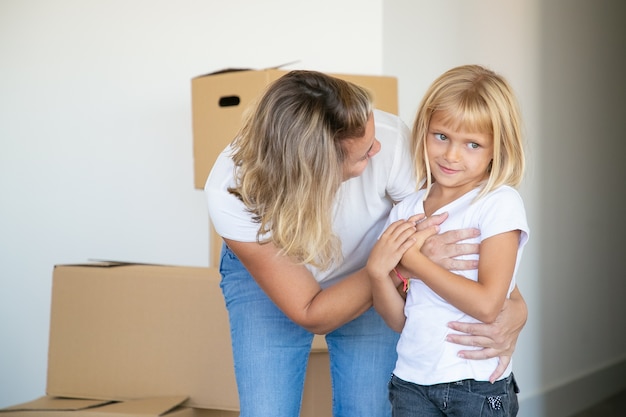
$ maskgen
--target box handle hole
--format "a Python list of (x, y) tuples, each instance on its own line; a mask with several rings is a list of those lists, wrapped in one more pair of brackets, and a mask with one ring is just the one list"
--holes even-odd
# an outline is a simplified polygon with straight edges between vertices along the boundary
[(240, 97), (238, 96), (224, 96), (219, 99), (219, 106), (222, 107), (227, 107), (236, 106), (240, 104)]

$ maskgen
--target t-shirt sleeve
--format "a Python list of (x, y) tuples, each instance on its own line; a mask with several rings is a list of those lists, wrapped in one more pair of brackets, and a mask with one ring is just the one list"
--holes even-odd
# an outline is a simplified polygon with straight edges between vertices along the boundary
[(251, 213), (247, 211), (245, 206), (242, 201), (228, 191), (228, 188), (234, 185), (234, 165), (226, 149), (218, 158), (212, 169), (205, 186), (205, 195), (207, 200), (210, 219), (217, 233), (224, 238), (245, 242), (253, 242), (257, 241), (257, 235), (259, 224), (253, 220)]
[(484, 209), (479, 220), (482, 240), (499, 234), (514, 230), (521, 230), (519, 246), (521, 248), (525, 245), (529, 237), (529, 229), (527, 221), (525, 209), (522, 198), (516, 190), (510, 187), (504, 186), (485, 196)]

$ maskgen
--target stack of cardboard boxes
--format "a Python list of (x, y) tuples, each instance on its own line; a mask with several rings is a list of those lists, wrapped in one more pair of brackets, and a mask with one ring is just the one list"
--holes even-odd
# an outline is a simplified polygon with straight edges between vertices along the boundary
[[(220, 276), (216, 267), (222, 241), (210, 227), (210, 266), (206, 268), (102, 262), (79, 265), (59, 265), (54, 268), (53, 278), (46, 395), (36, 400), (0, 410), (0, 417), (99, 417), (165, 416), (170, 417), (233, 417), (238, 415), (238, 397), (234, 374), (227, 313), (219, 286)], [(244, 110), (269, 83), (286, 73), (281, 69), (228, 71), (192, 78), (194, 144), (195, 188), (202, 189), (215, 158), (236, 134)], [(331, 396), (328, 351), (323, 337), (316, 335), (309, 360), (301, 415), (307, 417), (331, 417)], [(393, 77), (335, 75), (371, 89), (379, 109), (397, 114), (397, 83)]]

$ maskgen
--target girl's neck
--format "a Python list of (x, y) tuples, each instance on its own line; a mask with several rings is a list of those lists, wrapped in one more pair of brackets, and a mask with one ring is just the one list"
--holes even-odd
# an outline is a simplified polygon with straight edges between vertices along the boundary
[(427, 197), (423, 203), (425, 214), (427, 217), (433, 215), (438, 210), (456, 200), (481, 185), (479, 184), (472, 186), (455, 188), (444, 187), (434, 181), (433, 183)]

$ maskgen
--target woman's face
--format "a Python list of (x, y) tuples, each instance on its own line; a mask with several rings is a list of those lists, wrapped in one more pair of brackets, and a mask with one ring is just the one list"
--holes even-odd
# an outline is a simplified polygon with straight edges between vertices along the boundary
[(375, 134), (374, 118), (371, 114), (367, 122), (364, 136), (344, 140), (342, 144), (346, 156), (343, 162), (343, 181), (360, 176), (366, 168), (370, 158), (377, 154), (381, 148), (380, 142), (376, 139)]

